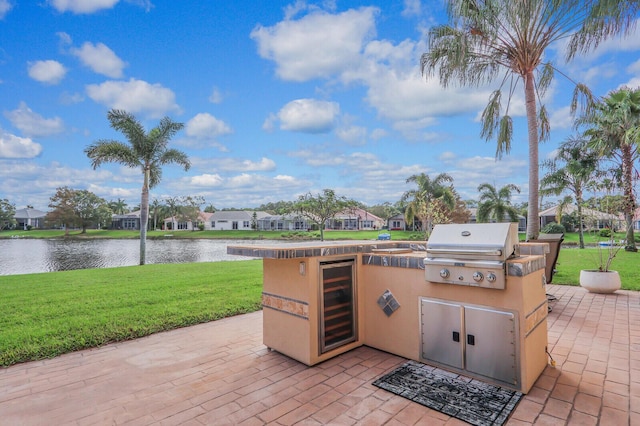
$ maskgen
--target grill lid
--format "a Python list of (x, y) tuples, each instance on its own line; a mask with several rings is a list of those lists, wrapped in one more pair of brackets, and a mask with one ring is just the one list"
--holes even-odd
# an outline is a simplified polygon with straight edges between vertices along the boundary
[(517, 223), (477, 223), (473, 224), (440, 224), (435, 226), (427, 243), (427, 256), (433, 258), (482, 259), (504, 261), (513, 255), (519, 240), (518, 241)]

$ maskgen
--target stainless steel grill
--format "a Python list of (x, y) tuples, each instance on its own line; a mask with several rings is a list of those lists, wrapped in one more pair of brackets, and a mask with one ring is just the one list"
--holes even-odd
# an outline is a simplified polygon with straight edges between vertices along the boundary
[(427, 256), (424, 262), (426, 280), (432, 282), (472, 286), (499, 289), (504, 289), (506, 284), (506, 260), (515, 255), (518, 242), (517, 223), (484, 223), (482, 224), (444, 224), (435, 226), (427, 243)]

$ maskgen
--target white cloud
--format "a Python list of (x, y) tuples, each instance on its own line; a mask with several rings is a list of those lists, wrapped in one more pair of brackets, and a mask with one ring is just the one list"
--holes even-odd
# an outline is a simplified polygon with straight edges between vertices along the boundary
[(91, 69), (95, 72), (111, 78), (121, 78), (123, 75), (123, 70), (127, 64), (118, 57), (109, 47), (102, 43), (94, 44), (90, 42), (86, 42), (79, 48), (72, 48), (71, 53), (79, 58), (83, 64)]
[(75, 14), (90, 14), (100, 10), (113, 8), (120, 0), (50, 0), (51, 5), (59, 12), (71, 12)]
[(334, 126), (340, 111), (339, 105), (335, 102), (321, 101), (313, 99), (297, 99), (286, 104), (277, 114), (280, 121), (280, 129), (298, 132), (315, 133), (324, 133), (330, 131)]
[(356, 146), (358, 145), (362, 145), (366, 144), (367, 130), (365, 127), (353, 125), (343, 125), (336, 129), (336, 135), (342, 140), (348, 144)]
[(250, 37), (257, 42), (259, 56), (275, 61), (277, 75), (284, 80), (305, 81), (316, 78), (327, 78), (351, 66), (354, 61), (358, 61), (364, 44), (375, 32), (375, 19), (378, 9), (371, 7), (353, 9), (337, 14), (332, 14), (322, 11), (314, 11), (296, 20), (286, 19), (271, 27), (258, 26), (253, 29)]
[(16, 110), (10, 111), (5, 111), (4, 115), (11, 121), (12, 125), (22, 131), (27, 137), (37, 137), (48, 136), (60, 133), (64, 131), (64, 124), (62, 119), (58, 117), (47, 119), (32, 111), (25, 102), (21, 102)]
[[(415, 140), (433, 138), (433, 133), (421, 131), (418, 126), (431, 126), (437, 123), (435, 117), (451, 116), (481, 111), (486, 105), (491, 89), (482, 87), (473, 89), (454, 87), (443, 89), (437, 78), (424, 79), (419, 67), (420, 57), (428, 48), (426, 42), (407, 39), (396, 44), (386, 40), (370, 40), (375, 33), (376, 8), (362, 8), (334, 14), (323, 11), (313, 11), (298, 19), (287, 18), (271, 27), (256, 27), (251, 35), (257, 43), (260, 55), (275, 62), (277, 75), (286, 80), (305, 81), (315, 78), (337, 79), (346, 85), (361, 84), (367, 89), (365, 101), (377, 111), (379, 117), (391, 121), (398, 130), (412, 128), (411, 132), (405, 135)], [(406, 1), (405, 10), (416, 12), (422, 6), (416, 1)], [(263, 128), (268, 131), (273, 128), (275, 118), (271, 116), (264, 121)], [(296, 10), (306, 9), (303, 2)]]
[(254, 161), (246, 159), (226, 158), (202, 158), (192, 157), (191, 160), (193, 166), (200, 169), (211, 170), (211, 169), (224, 172), (245, 172), (268, 171), (272, 171), (276, 169), (276, 163), (271, 159), (263, 157), (258, 161)]
[(574, 118), (571, 113), (571, 109), (570, 106), (565, 106), (552, 112), (550, 116), (550, 125), (551, 129), (555, 130), (560, 129), (570, 129), (574, 124)]
[(79, 103), (83, 101), (84, 101), (84, 96), (80, 93), (70, 93), (65, 91), (61, 93), (59, 98), (62, 105), (71, 105)]
[(383, 138), (387, 136), (388, 134), (388, 132), (384, 129), (380, 128), (376, 128), (371, 132), (370, 137), (373, 140), (378, 140)]
[(69, 45), (72, 43), (72, 39), (70, 35), (68, 33), (64, 32), (57, 32), (56, 34), (59, 40), (62, 45)]
[(110, 108), (122, 109), (132, 113), (145, 112), (154, 118), (160, 117), (168, 112), (180, 112), (180, 108), (175, 102), (175, 95), (173, 91), (158, 84), (151, 84), (145, 81), (131, 78), (129, 81), (108, 81), (101, 84), (92, 84), (86, 86), (87, 95), (93, 100)]
[(211, 94), (208, 98), (211, 103), (218, 104), (222, 103), (223, 99), (223, 95), (217, 87), (214, 87)]
[(401, 13), (403, 17), (419, 16), (421, 13), (421, 0), (404, 0), (404, 8)]
[(223, 121), (208, 113), (199, 113), (187, 122), (185, 126), (185, 131), (188, 136), (200, 139), (213, 139), (233, 132), (232, 128)]
[(221, 185), (223, 181), (222, 177), (218, 174), (201, 174), (203, 175), (194, 176), (189, 179), (190, 183), (195, 186), (203, 186), (207, 187), (211, 186), (216, 187)]
[(640, 59), (634, 62), (627, 67), (627, 72), (634, 74), (640, 74)]
[(6, 15), (11, 9), (12, 8), (12, 4), (7, 0), (0, 0), (0, 19), (3, 19)]
[(63, 65), (59, 62), (54, 60), (39, 60), (41, 61), (29, 62), (28, 65), (28, 75), (33, 79), (42, 83), (53, 85), (58, 84), (65, 76), (67, 71)]
[(20, 158), (33, 158), (38, 156), (42, 151), (42, 147), (40, 144), (36, 143), (29, 138), (24, 138), (0, 131), (0, 158), (11, 158), (15, 159)]

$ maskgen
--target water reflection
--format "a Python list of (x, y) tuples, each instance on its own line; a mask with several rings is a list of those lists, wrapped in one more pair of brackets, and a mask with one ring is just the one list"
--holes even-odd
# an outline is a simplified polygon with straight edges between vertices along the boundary
[[(27, 239), (0, 239), (0, 275), (22, 274), (79, 269), (100, 268), (137, 265), (139, 261), (139, 240), (49, 240)], [(209, 262), (227, 260), (248, 260), (244, 257), (227, 255), (226, 250), (227, 245), (240, 244), (244, 245), (251, 244), (273, 244), (273, 241), (263, 240), (252, 241), (236, 240), (147, 240), (146, 264), (173, 263)]]

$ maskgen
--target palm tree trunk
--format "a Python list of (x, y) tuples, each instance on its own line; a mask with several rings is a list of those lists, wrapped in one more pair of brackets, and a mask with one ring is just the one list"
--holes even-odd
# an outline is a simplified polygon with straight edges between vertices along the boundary
[(149, 207), (149, 179), (150, 171), (149, 167), (145, 167), (144, 174), (144, 179), (141, 196), (140, 223), (140, 265), (145, 265), (146, 261), (146, 241)]
[(583, 222), (584, 222), (582, 210), (582, 193), (580, 190), (576, 195), (577, 210), (579, 226), (579, 249), (585, 249), (584, 240)]
[(529, 178), (528, 182), (529, 189), (527, 223), (527, 240), (537, 240), (540, 228), (539, 215), (539, 174), (538, 143), (539, 139), (538, 134), (538, 124), (536, 108), (536, 98), (534, 84), (534, 76), (531, 70), (524, 77), (526, 110), (528, 130), (529, 152)]
[(622, 153), (622, 161), (624, 193), (624, 213), (626, 225), (626, 237), (625, 250), (635, 252), (637, 251), (635, 240), (633, 225), (633, 219), (636, 206), (633, 191), (633, 180), (632, 167), (633, 169), (632, 146), (624, 142), (621, 147)]

